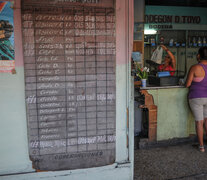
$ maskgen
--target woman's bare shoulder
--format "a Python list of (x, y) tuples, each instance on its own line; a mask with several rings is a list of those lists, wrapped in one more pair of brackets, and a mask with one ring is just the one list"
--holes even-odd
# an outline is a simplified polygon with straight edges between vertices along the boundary
[(200, 68), (201, 66), (197, 64), (193, 65), (192, 65), (189, 70), (189, 73), (194, 73), (196, 71), (200, 70)]
[(198, 64), (194, 64), (196, 65), (193, 65), (192, 64), (191, 69), (198, 69), (202, 68), (202, 66)]

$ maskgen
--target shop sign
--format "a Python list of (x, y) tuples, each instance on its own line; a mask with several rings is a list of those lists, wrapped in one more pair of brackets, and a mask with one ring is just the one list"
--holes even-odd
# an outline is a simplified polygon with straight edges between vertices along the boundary
[(207, 9), (205, 8), (199, 8), (195, 7), (191, 8), (192, 7), (187, 7), (157, 6), (146, 6), (145, 13), (145, 29), (154, 29), (158, 30), (169, 29), (200, 29), (201, 25), (206, 27), (207, 23), (207, 18), (206, 13)]
[(175, 23), (192, 24), (200, 24), (201, 20), (201, 17), (199, 16), (179, 16), (175, 15), (177, 16), (169, 15), (145, 15), (145, 23)]

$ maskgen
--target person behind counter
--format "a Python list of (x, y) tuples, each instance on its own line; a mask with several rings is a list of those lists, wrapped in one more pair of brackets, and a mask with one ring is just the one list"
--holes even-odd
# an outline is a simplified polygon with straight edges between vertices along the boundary
[(166, 46), (162, 45), (161, 46), (163, 49), (164, 50), (168, 53), (167, 54), (164, 59), (164, 64), (159, 65), (158, 67), (158, 71), (171, 71), (170, 73), (172, 77), (174, 75), (176, 68), (176, 62), (175, 57), (169, 50)]
[(192, 66), (189, 71), (186, 83), (186, 87), (190, 87), (189, 90), (188, 101), (189, 99), (189, 104), (195, 119), (196, 128), (196, 132), (198, 137), (199, 145), (199, 149), (202, 153), (203, 152), (205, 151), (203, 141), (203, 126), (204, 124), (206, 135), (207, 133), (207, 47), (201, 47), (198, 52), (197, 58), (198, 64)]

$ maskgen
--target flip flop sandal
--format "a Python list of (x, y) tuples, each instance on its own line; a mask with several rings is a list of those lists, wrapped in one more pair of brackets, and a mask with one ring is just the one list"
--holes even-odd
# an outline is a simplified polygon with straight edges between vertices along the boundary
[(199, 146), (199, 151), (201, 152), (205, 152), (205, 150), (204, 146)]

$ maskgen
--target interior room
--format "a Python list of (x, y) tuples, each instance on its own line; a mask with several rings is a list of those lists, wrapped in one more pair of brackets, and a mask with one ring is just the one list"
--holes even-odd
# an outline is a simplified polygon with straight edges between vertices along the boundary
[[(206, 1), (202, 0), (197, 1), (193, 0), (178, 0), (174, 1), (152, 0), (146, 0), (142, 3), (135, 0), (135, 6), (134, 43), (132, 57), (132, 73), (135, 78), (134, 84), (135, 88), (135, 148), (141, 148), (147, 144), (155, 142), (189, 138), (191, 135), (195, 135), (193, 117), (188, 107), (187, 98), (188, 89), (184, 87), (188, 71), (192, 65), (197, 63), (197, 53), (199, 48), (207, 45), (207, 34)], [(174, 68), (164, 71), (159, 69), (165, 62), (165, 58), (169, 53), (167, 52), (171, 52), (175, 59)], [(147, 77), (147, 81), (143, 83), (143, 73), (140, 77), (140, 71), (146, 71)], [(141, 10), (143, 6), (145, 11)]]

